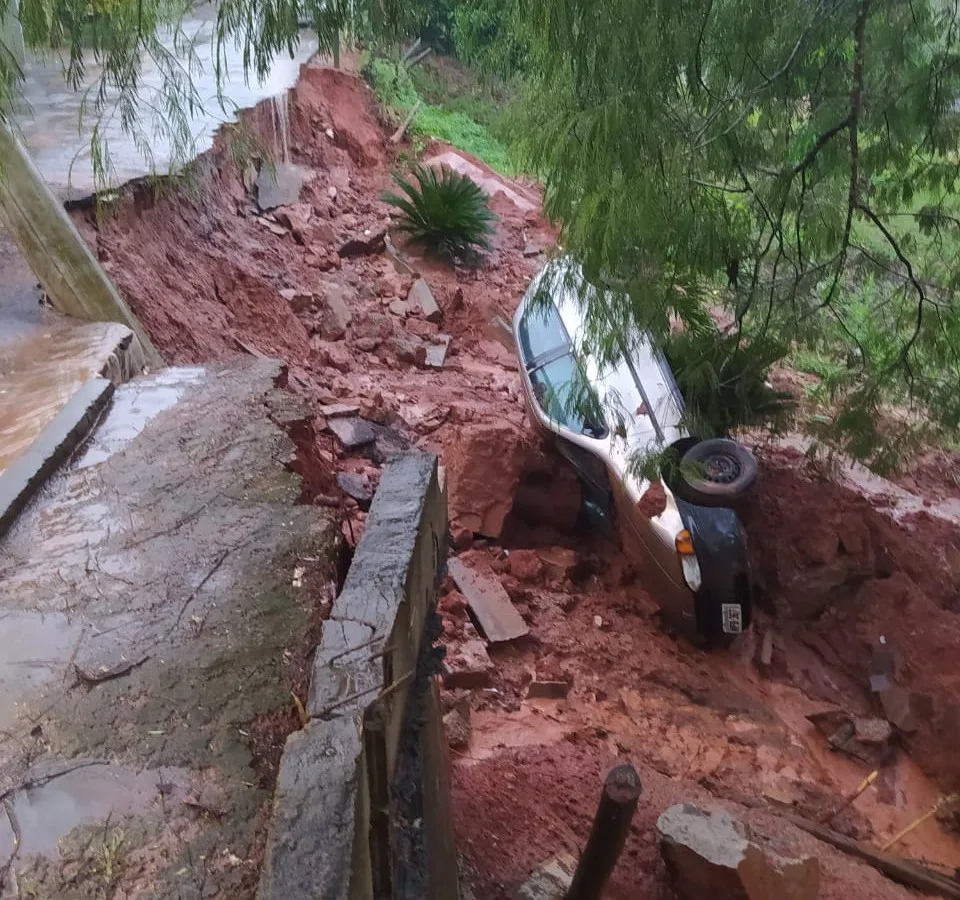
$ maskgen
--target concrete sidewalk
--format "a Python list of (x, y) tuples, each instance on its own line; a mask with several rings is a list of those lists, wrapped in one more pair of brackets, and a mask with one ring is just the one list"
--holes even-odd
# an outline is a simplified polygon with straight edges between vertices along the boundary
[(274, 385), (278, 363), (255, 360), (213, 369), (174, 369), (118, 387), (111, 411), (84, 452), (0, 541), (0, 827), (0, 896), (76, 899), (104, 896), (235, 899), (254, 895), (277, 758), (291, 720), (290, 674), (312, 618), (311, 584), (327, 584), (333, 528), (321, 508), (297, 505), (301, 481), (285, 469), (295, 446), (274, 420), (296, 403)]

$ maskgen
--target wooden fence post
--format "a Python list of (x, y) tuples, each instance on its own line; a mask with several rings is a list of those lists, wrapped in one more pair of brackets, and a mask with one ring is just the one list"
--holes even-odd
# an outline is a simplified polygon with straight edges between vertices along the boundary
[(642, 789), (640, 778), (632, 765), (623, 764), (615, 767), (607, 775), (591, 834), (578, 864), (565, 900), (600, 900), (604, 888), (625, 844)]
[(0, 110), (0, 215), (23, 256), (58, 311), (82, 320), (119, 322), (130, 328), (142, 346), (147, 363), (153, 367), (162, 364), (161, 358), (141, 325), (119, 294), (15, 134)]

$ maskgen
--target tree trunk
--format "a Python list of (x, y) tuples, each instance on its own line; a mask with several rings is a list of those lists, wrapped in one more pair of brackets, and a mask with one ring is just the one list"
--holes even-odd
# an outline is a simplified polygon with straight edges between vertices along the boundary
[(148, 364), (155, 366), (163, 363), (145, 331), (112, 284), (60, 203), (17, 138), (8, 122), (0, 115), (0, 215), (24, 258), (40, 282), (55, 308), (61, 312), (83, 320), (120, 322), (131, 329), (141, 345)]

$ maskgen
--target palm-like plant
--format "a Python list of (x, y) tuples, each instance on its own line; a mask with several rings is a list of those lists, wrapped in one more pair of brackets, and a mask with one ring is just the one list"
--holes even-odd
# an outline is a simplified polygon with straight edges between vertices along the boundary
[(403, 194), (385, 193), (383, 200), (400, 211), (396, 226), (398, 230), (409, 235), (411, 240), (435, 252), (462, 260), (478, 249), (490, 249), (489, 236), (493, 234), (496, 216), (490, 211), (486, 195), (471, 179), (445, 166), (439, 170), (421, 165), (413, 170), (413, 179), (395, 175), (394, 179)]

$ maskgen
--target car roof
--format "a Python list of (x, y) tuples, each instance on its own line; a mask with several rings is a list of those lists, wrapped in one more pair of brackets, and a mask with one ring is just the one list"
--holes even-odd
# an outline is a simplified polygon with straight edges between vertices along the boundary
[[(540, 299), (540, 291), (547, 290), (570, 340), (586, 369), (586, 377), (597, 389), (608, 419), (619, 419), (627, 426), (630, 445), (646, 444), (653, 440), (661, 444), (668, 444), (687, 434), (680, 426), (684, 405), (669, 366), (649, 335), (639, 331), (624, 336), (623, 354), (610, 365), (601, 368), (596, 358), (582, 349), (587, 335), (586, 319), (588, 306), (602, 301), (593, 288), (587, 284), (578, 265), (567, 258), (547, 265), (534, 279), (524, 299), (524, 306)], [(652, 416), (636, 415), (642, 406), (653, 412)]]

